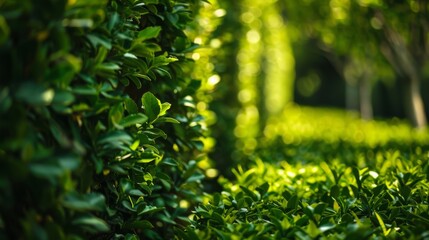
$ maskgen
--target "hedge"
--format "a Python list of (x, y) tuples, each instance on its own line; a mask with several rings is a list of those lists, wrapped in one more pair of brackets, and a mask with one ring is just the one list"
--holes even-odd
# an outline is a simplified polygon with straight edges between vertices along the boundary
[(234, 180), (221, 177), (219, 181), (222, 186), (221, 191), (205, 196), (204, 204), (200, 204), (195, 208), (192, 227), (200, 239), (299, 239), (303, 240), (318, 239), (429, 239), (429, 150), (427, 129), (423, 131), (414, 129), (397, 119), (386, 121), (362, 121), (356, 113), (321, 108), (301, 107), (294, 106), (287, 108), (282, 118), (272, 119), (264, 133), (268, 135), (261, 140), (263, 149), (258, 149), (247, 162), (233, 168)]
[(187, 55), (198, 46), (188, 39), (185, 33), (202, 2), (198, 0), (48, 0), (5, 0), (0, 3), (0, 131), (2, 135), (0, 139), (0, 239), (170, 239), (180, 232), (185, 239), (192, 233), (180, 231), (189, 225), (190, 208), (201, 200), (201, 179), (205, 178), (197, 163), (205, 158), (201, 139), (205, 134), (201, 112), (195, 108), (195, 96), (202, 82), (190, 74), (194, 64)]

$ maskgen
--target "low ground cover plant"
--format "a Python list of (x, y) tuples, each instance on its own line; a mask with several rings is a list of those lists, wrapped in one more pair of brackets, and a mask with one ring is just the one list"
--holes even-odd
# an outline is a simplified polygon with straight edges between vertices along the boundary
[[(273, 141), (269, 145), (265, 145), (261, 156), (255, 158), (249, 165), (240, 166), (233, 170), (236, 179), (232, 181), (225, 179), (220, 180), (223, 187), (222, 192), (206, 196), (206, 204), (199, 205), (194, 212), (194, 226), (198, 235), (204, 239), (365, 239), (396, 239), (400, 238), (423, 239), (428, 238), (429, 215), (428, 211), (429, 189), (429, 150), (425, 136), (400, 123), (389, 126), (384, 122), (364, 122), (352, 116), (348, 116), (346, 112), (305, 108), (287, 111), (289, 119), (293, 119), (295, 124), (284, 118), (283, 127), (296, 129), (283, 133), (294, 139), (286, 144)], [(358, 139), (344, 132), (340, 125), (359, 126), (356, 130), (365, 136)], [(313, 113), (324, 118), (312, 118)], [(306, 125), (303, 129), (295, 125)], [(330, 125), (340, 126), (331, 129)], [(275, 160), (269, 159), (270, 154)]]

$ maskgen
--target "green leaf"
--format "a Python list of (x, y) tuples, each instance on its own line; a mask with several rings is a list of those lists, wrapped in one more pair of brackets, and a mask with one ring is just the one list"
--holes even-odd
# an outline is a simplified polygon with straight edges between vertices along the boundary
[(133, 188), (133, 184), (130, 180), (125, 178), (121, 178), (119, 182), (119, 184), (121, 188), (122, 192), (127, 193)]
[(41, 105), (49, 105), (52, 101), (54, 98), (55, 94), (54, 90), (32, 82), (28, 82), (21, 85), (18, 90), (16, 94), (17, 99), (18, 99), (27, 103), (34, 106)]
[(66, 195), (65, 195), (62, 201), (63, 206), (67, 208), (75, 210), (84, 212), (87, 211), (104, 211), (106, 208), (105, 199), (104, 195), (97, 193), (80, 194), (76, 193), (70, 193)]
[(90, 215), (86, 215), (75, 219), (72, 222), (73, 225), (77, 225), (82, 227), (86, 230), (92, 233), (102, 232), (106, 232), (110, 230), (110, 229), (107, 223), (103, 220), (94, 216)]
[(162, 28), (159, 26), (155, 26), (157, 27), (147, 27), (138, 33), (138, 37), (139, 41), (143, 41), (148, 39), (155, 38), (158, 36), (161, 31)]
[(84, 36), (87, 38), (94, 48), (97, 48), (98, 46), (102, 46), (107, 49), (109, 50), (112, 48), (112, 44), (111, 44), (110, 40), (102, 38), (103, 37), (93, 34), (89, 33)]
[(321, 232), (317, 226), (313, 221), (310, 221), (309, 225), (306, 227), (307, 233), (311, 238), (311, 239), (315, 239)]
[(132, 212), (136, 212), (137, 211), (134, 207), (130, 202), (131, 201), (125, 200), (121, 202), (123, 207)]
[(62, 155), (64, 156), (59, 156), (57, 160), (59, 164), (63, 169), (68, 170), (74, 170), (78, 168), (81, 162), (81, 159), (75, 156), (71, 155)]
[(322, 169), (323, 169), (326, 174), (326, 175), (330, 181), (334, 184), (336, 184), (336, 179), (334, 174), (331, 169), (327, 163), (323, 161), (319, 164)]
[(53, 163), (44, 163), (40, 162), (42, 163), (32, 163), (29, 165), (29, 169), (31, 173), (32, 173), (36, 176), (43, 178), (50, 179), (52, 180), (53, 177), (57, 177), (62, 175), (63, 173), (64, 175), (64, 170), (59, 166)]
[(287, 206), (288, 209), (296, 209), (296, 208), (298, 205), (298, 197), (297, 195), (293, 195), (288, 201)]
[(137, 73), (135, 73), (132, 75), (141, 79), (147, 80), (148, 81), (152, 81), (152, 80), (148, 75)]
[(159, 115), (160, 116), (161, 116), (165, 115), (168, 109), (170, 109), (171, 105), (170, 103), (166, 102), (165, 102), (161, 104), (161, 109)]
[(133, 99), (129, 98), (125, 98), (124, 102), (125, 104), (125, 109), (131, 114), (133, 114), (138, 113), (138, 109), (137, 105), (134, 101)]
[(56, 104), (60, 105), (67, 106), (71, 104), (75, 101), (75, 99), (74, 95), (70, 92), (66, 91), (57, 91), (53, 99), (52, 104)]
[(108, 49), (104, 47), (99, 47), (98, 50), (98, 52), (94, 60), (94, 63), (97, 65), (102, 63), (105, 59), (108, 53)]
[[(149, 163), (161, 157), (161, 156), (154, 152), (150, 151), (149, 152), (146, 148), (146, 151), (142, 153), (139, 154), (139, 160), (137, 160), (137, 162), (142, 163)], [(147, 148), (147, 145), (146, 146)]]
[(130, 135), (123, 131), (114, 131), (103, 135), (98, 139), (97, 143), (100, 145), (105, 145), (118, 146), (118, 147), (123, 145), (121, 144), (131, 145), (132, 141), (132, 139), (130, 136)]
[(261, 194), (259, 195), (263, 196), (267, 193), (270, 186), (268, 182), (265, 182), (265, 183), (256, 188), (256, 190)]
[(129, 50), (130, 52), (139, 57), (153, 58), (155, 52), (158, 52), (162, 50), (162, 48), (157, 44), (149, 42), (139, 43), (133, 42), (133, 43), (130, 49)]
[(148, 163), (152, 162), (157, 158), (155, 157), (149, 157), (145, 158), (141, 158), (137, 161), (140, 163)]
[(157, 139), (155, 138), (161, 137), (165, 139), (167, 138), (167, 134), (165, 132), (158, 128), (151, 128), (143, 132), (146, 134), (146, 135), (152, 139)]
[(118, 64), (110, 62), (105, 62), (107, 63), (102, 63), (97, 65), (96, 68), (96, 70), (100, 71), (104, 71), (113, 72), (116, 70), (120, 70), (121, 68)]
[(112, 31), (114, 27), (118, 24), (119, 24), (120, 20), (120, 17), (118, 13), (117, 12), (113, 12), (115, 13), (111, 14), (110, 19), (108, 23), (107, 27), (109, 31)]
[(111, 126), (116, 126), (122, 120), (124, 111), (123, 104), (115, 104), (110, 107), (109, 114), (109, 118)]
[(149, 118), (149, 122), (151, 122), (151, 123), (158, 118), (159, 115), (161, 110), (161, 104), (159, 100), (150, 92), (146, 92), (142, 97), (142, 103), (145, 109), (146, 114)]
[(157, 56), (154, 58), (152, 63), (151, 68), (157, 68), (155, 67), (165, 66), (172, 62), (174, 62), (178, 61), (178, 59), (174, 57), (168, 57), (166, 53), (165, 54)]
[(52, 134), (52, 135), (60, 145), (65, 147), (70, 145), (70, 140), (66, 134), (64, 129), (55, 121), (52, 119), (50, 119), (49, 124), (50, 124), (49, 128)]
[(139, 78), (135, 76), (128, 76), (128, 80), (129, 79), (133, 82), (137, 89), (141, 89), (142, 88), (142, 84)]
[(201, 173), (194, 173), (192, 176), (187, 179), (186, 180), (187, 183), (196, 182), (205, 178), (205, 175)]
[(387, 230), (387, 229), (382, 218), (381, 217), (376, 211), (375, 213), (376, 217), (379, 223), (381, 228), (382, 228), (383, 234), (385, 236), (387, 236), (389, 234), (390, 230), (391, 229)]
[(119, 125), (123, 126), (124, 127), (135, 126), (133, 125), (145, 123), (148, 119), (149, 118), (145, 115), (141, 113), (136, 113), (138, 114), (132, 114), (125, 117), (120, 120)]
[(359, 172), (358, 168), (354, 167), (352, 168), (352, 172), (354, 176), (358, 186), (358, 189), (361, 189), (361, 181)]
[(212, 219), (222, 224), (224, 223), (224, 220), (220, 214), (216, 212), (213, 212), (211, 216)]
[(317, 205), (314, 210), (314, 214), (318, 214), (321, 215), (323, 214), (325, 210), (328, 205), (325, 203), (321, 203)]
[(249, 196), (255, 201), (259, 200), (258, 199), (257, 195), (254, 192), (247, 188), (243, 186), (240, 186), (240, 189), (243, 190), (244, 193), (247, 193), (245, 194)]
[(76, 86), (72, 88), (72, 92), (76, 94), (83, 95), (91, 95), (95, 96), (98, 95), (98, 92), (96, 88), (89, 86)]
[(322, 233), (330, 230), (335, 228), (336, 226), (336, 225), (331, 223), (327, 223), (322, 225), (319, 227), (319, 229)]
[(171, 123), (177, 124), (181, 123), (177, 120), (173, 118), (169, 117), (158, 117), (160, 118), (156, 119), (157, 120), (153, 122), (158, 123), (164, 123), (162, 122)]
[(284, 217), (284, 213), (283, 211), (279, 209), (274, 207), (275, 208), (271, 208), (270, 211), (270, 216), (272, 216), (278, 219), (280, 219)]
[(139, 215), (146, 214), (151, 214), (161, 211), (165, 209), (164, 207), (163, 207), (147, 206), (142, 210), (142, 211), (138, 213)]

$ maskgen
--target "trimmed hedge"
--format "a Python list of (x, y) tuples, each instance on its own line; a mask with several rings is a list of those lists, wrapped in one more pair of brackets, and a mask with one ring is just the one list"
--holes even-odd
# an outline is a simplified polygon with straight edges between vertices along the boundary
[(220, 178), (223, 191), (206, 196), (205, 202), (196, 208), (192, 227), (200, 239), (380, 239), (429, 239), (429, 150), (427, 129), (420, 132), (397, 120), (388, 122), (374, 121), (362, 121), (355, 115), (337, 110), (303, 107), (286, 108), (284, 118), (272, 119), (264, 139), (264, 148), (254, 153), (249, 165), (244, 164), (233, 169), (235, 180)]
[[(200, 0), (68, 0), (43, 1), (37, 0), (4, 0), (0, 5), (0, 131), (3, 135), (0, 139), (0, 239), (172, 239), (176, 232), (189, 224), (188, 216), (193, 205), (201, 200), (201, 180), (204, 176), (197, 166), (198, 161), (205, 158), (201, 138), (205, 136), (201, 114), (196, 108), (194, 98), (201, 82), (190, 77), (193, 64), (187, 57), (187, 53), (198, 47), (187, 38), (185, 33), (200, 5)], [(191, 233), (179, 231), (184, 238)]]

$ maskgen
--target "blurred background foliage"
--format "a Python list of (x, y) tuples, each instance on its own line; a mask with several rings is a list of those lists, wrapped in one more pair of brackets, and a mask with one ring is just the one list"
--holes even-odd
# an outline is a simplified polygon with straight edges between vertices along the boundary
[[(224, 16), (213, 32), (214, 47), (221, 46), (210, 60), (220, 80), (212, 96), (211, 109), (217, 114), (212, 134), (216, 142), (215, 149), (211, 155), (220, 170), (226, 174), (230, 166), (251, 160), (255, 153), (274, 138), (281, 147), (293, 142), (290, 136), (305, 138), (305, 123), (310, 116), (317, 119), (333, 114), (353, 115), (364, 120), (375, 120), (395, 119), (390, 124), (408, 124), (417, 129), (426, 129), (429, 95), (425, 94), (429, 86), (428, 43), (428, 2), (416, 0), (396, 1), (362, 0), (296, 1), (271, 0), (216, 1)], [(329, 128), (341, 128), (345, 138), (354, 142), (364, 141), (356, 131), (361, 125), (350, 128), (340, 126), (345, 123), (330, 123), (329, 117), (320, 130), (308, 135), (319, 136), (329, 142)], [(300, 119), (299, 106), (310, 106), (304, 108), (307, 115)], [(373, 146), (386, 144), (386, 140), (370, 141)], [(404, 130), (411, 141), (414, 130)], [(348, 116), (340, 121), (350, 121)], [(295, 130), (301, 133), (294, 136)]]

